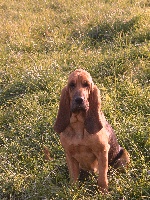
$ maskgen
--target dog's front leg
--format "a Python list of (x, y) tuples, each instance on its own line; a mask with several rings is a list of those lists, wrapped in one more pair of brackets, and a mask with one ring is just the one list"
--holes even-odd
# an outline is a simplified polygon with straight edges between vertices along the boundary
[(71, 157), (71, 155), (67, 154), (66, 155), (66, 159), (69, 171), (70, 179), (72, 183), (76, 183), (78, 181), (79, 175), (79, 170), (80, 172), (79, 168), (79, 164), (75, 158)]
[(102, 192), (103, 193), (107, 193), (108, 189), (108, 180), (107, 176), (108, 168), (108, 149), (106, 149), (104, 150), (99, 152), (98, 158), (99, 170), (98, 183), (99, 187)]

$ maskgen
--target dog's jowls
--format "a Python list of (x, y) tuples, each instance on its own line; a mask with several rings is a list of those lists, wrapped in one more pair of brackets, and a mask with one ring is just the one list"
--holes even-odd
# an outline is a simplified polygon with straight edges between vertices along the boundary
[(98, 184), (100, 189), (103, 193), (107, 193), (108, 184), (107, 173), (109, 164), (115, 168), (122, 167), (126, 166), (129, 162), (129, 156), (126, 150), (120, 147), (118, 143), (114, 132), (111, 126), (106, 120), (102, 111), (101, 110), (101, 106), (100, 93), (97, 87), (93, 82), (91, 77), (89, 73), (82, 69), (78, 69), (71, 73), (69, 77), (67, 85), (62, 90), (58, 113), (54, 128), (57, 133), (60, 133), (60, 140), (63, 147), (65, 151), (67, 163), (70, 175), (71, 182), (75, 182), (78, 180), (80, 171), (82, 169), (86, 171), (90, 171), (98, 173)]

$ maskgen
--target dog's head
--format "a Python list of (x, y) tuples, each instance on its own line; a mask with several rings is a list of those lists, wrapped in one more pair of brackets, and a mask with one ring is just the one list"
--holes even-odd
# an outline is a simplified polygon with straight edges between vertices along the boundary
[(88, 111), (89, 107), (89, 99), (91, 91), (93, 86), (93, 82), (91, 77), (89, 73), (83, 70), (80, 70), (80, 69), (71, 73), (68, 80), (67, 88), (69, 93), (70, 103), (70, 108), (71, 112), (76, 113), (74, 112), (84, 111)]
[(78, 69), (71, 73), (68, 79), (68, 81), (67, 86), (64, 87), (62, 91), (61, 96), (58, 114), (55, 125), (54, 127), (55, 131), (59, 133), (64, 131), (67, 126), (69, 125), (70, 121), (71, 114), (74, 113), (84, 112), (86, 113), (85, 122), (85, 128), (88, 132), (92, 134), (98, 132), (102, 127), (99, 117), (101, 106), (100, 96), (98, 88), (95, 86), (90, 75), (87, 71), (80, 69)]

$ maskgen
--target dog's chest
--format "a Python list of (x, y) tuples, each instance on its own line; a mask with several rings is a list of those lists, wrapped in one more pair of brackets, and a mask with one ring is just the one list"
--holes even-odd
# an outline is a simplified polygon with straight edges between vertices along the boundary
[(61, 133), (60, 138), (61, 143), (64, 149), (66, 154), (70, 157), (72, 157), (76, 159), (80, 165), (81, 168), (87, 170), (94, 170), (96, 173), (98, 165), (97, 158), (97, 152), (101, 151), (105, 148), (103, 144), (103, 136), (102, 132), (101, 134), (98, 133), (93, 135), (88, 133), (85, 128), (84, 123), (82, 116), (73, 116), (70, 121), (70, 125), (66, 128), (64, 132)]
[(60, 139), (63, 146), (65, 150), (69, 148), (71, 145), (71, 147), (74, 146), (74, 148), (85, 145), (85, 144), (87, 140), (88, 135), (85, 129), (84, 124), (84, 119), (82, 113), (80, 114), (73, 114), (70, 120), (70, 124), (69, 125), (65, 130), (60, 136), (61, 136)]
[(75, 121), (77, 122), (70, 123), (70, 124), (62, 134), (62, 135), (66, 142), (70, 143), (75, 145), (76, 144), (78, 145), (84, 142), (85, 138), (87, 137), (87, 133), (84, 127), (84, 123), (80, 121)]

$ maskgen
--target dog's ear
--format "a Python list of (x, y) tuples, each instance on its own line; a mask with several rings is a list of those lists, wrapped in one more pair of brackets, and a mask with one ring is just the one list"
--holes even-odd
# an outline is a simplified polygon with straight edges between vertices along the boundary
[(89, 108), (86, 115), (85, 123), (85, 127), (88, 133), (93, 134), (99, 132), (103, 127), (101, 122), (100, 119), (101, 104), (100, 93), (97, 87), (95, 86), (93, 86), (91, 93), (90, 91), (89, 104)]
[(54, 127), (54, 130), (58, 133), (59, 133), (63, 132), (68, 125), (69, 125), (70, 121), (70, 102), (69, 93), (67, 87), (68, 86), (64, 87), (61, 93), (61, 95), (59, 107), (58, 113)]

